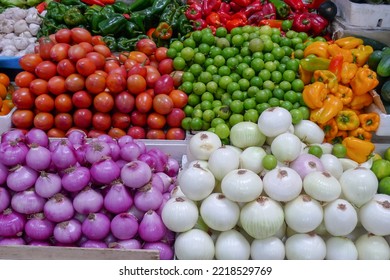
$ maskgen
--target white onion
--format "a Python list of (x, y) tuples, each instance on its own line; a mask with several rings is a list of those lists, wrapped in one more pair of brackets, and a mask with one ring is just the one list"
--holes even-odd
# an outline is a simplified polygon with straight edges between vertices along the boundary
[(213, 190), (215, 186), (215, 177), (209, 169), (202, 168), (199, 164), (184, 170), (181, 175), (178, 179), (178, 183), (181, 189), (185, 196), (192, 200), (197, 201), (202, 200), (208, 196)]
[(240, 156), (243, 150), (242, 149), (232, 145), (224, 145), (225, 148), (230, 149), (237, 153), (238, 156)]
[(286, 257), (289, 260), (323, 260), (326, 255), (326, 246), (325, 242), (319, 235), (315, 234), (298, 233), (298, 234), (293, 235), (287, 239), (285, 243)]
[(358, 216), (356, 211), (354, 207), (347, 201), (343, 199), (338, 199), (331, 202), (324, 207), (324, 222), (326, 229), (331, 235), (336, 236), (344, 236), (350, 234), (354, 230), (357, 225), (358, 220)]
[(265, 151), (262, 147), (256, 147), (252, 146), (254, 147), (249, 147), (243, 150), (239, 158), (240, 162), (239, 168), (248, 169), (252, 171), (257, 174), (259, 174), (264, 168), (262, 164), (262, 160), (267, 153)]
[(171, 191), (170, 194), (170, 196), (171, 198), (176, 197), (185, 197), (185, 196), (181, 189), (179, 185), (175, 186), (174, 186)]
[(278, 238), (274, 236), (263, 239), (256, 239), (252, 241), (251, 246), (251, 259), (256, 260), (284, 260), (285, 256), (285, 247), (283, 242)]
[(274, 200), (268, 197), (261, 196), (255, 200), (248, 203), (241, 209), (240, 218), (240, 223), (243, 229), (251, 236), (257, 239), (261, 239), (269, 237), (275, 235), (283, 224), (284, 222), (284, 214), (282, 206)]
[(188, 146), (189, 150), (189, 152), (195, 159), (200, 160), (208, 160), (209, 157), (212, 152), (222, 146), (222, 143), (219, 137), (214, 133), (207, 131), (204, 131), (197, 133), (190, 138)]
[(351, 169), (357, 168), (360, 165), (357, 162), (351, 159), (347, 158), (339, 158), (340, 163), (341, 162), (343, 168), (343, 172), (344, 171)]
[(370, 169), (359, 167), (355, 168), (346, 170), (339, 179), (342, 189), (343, 196), (351, 203), (355, 205), (356, 207), (360, 207), (364, 204), (372, 199), (376, 193), (378, 188), (378, 181), (376, 176)]
[(321, 161), (323, 165), (325, 171), (327, 171), (332, 174), (335, 178), (339, 179), (341, 176), (344, 170), (343, 171), (343, 167), (339, 159), (335, 156), (331, 154), (323, 154), (320, 158)]
[(200, 213), (205, 224), (211, 228), (215, 230), (222, 231), (226, 231), (232, 229), (237, 223), (239, 219), (240, 211), (238, 204), (232, 201), (227, 198), (221, 193), (211, 193), (207, 198), (202, 201), (200, 208)]
[(203, 231), (198, 229), (191, 229), (191, 230), (181, 233), (177, 236), (175, 242), (174, 246), (175, 252), (177, 259), (182, 260), (210, 260), (214, 258), (215, 252), (215, 248), (213, 240), (210, 235)]
[(176, 232), (183, 232), (189, 230), (194, 227), (198, 219), (199, 214), (198, 209), (194, 202), (184, 197), (175, 197), (169, 199), (165, 204), (162, 210), (161, 217), (166, 227), (170, 230)]
[(385, 194), (376, 194), (372, 199), (361, 207), (359, 211), (359, 218), (362, 225), (367, 231), (376, 235), (382, 235), (380, 236), (390, 235), (390, 196)]
[(309, 120), (301, 120), (299, 123), (294, 125), (294, 134), (303, 142), (309, 144), (319, 144), (324, 142), (325, 133), (324, 132), (316, 123)]
[(371, 233), (361, 235), (355, 242), (355, 245), (357, 249), (358, 253), (358, 260), (390, 260), (390, 248), (387, 242), (384, 237), (371, 234)]
[(325, 259), (328, 260), (357, 260), (358, 256), (358, 252), (356, 247), (352, 240), (349, 239), (345, 237), (330, 237), (326, 242), (326, 255)]
[(186, 168), (193, 167), (195, 165), (199, 165), (203, 168), (208, 168), (208, 161), (206, 160), (194, 160), (190, 162), (186, 165)]
[(256, 123), (245, 121), (244, 122), (240, 122), (236, 124), (231, 127), (229, 139), (230, 139), (230, 143), (234, 146), (242, 149), (253, 146), (262, 146), (265, 142), (266, 138), (264, 134), (260, 130)]
[(279, 134), (272, 142), (271, 146), (271, 150), (272, 154), (276, 157), (277, 160), (283, 163), (287, 163), (291, 162), (297, 158), (301, 153), (302, 149), (302, 145), (300, 139), (296, 136), (293, 134), (287, 132), (285, 133)]
[(222, 180), (225, 175), (231, 171), (237, 169), (239, 166), (239, 156), (237, 152), (230, 148), (226, 148), (224, 145), (211, 153), (208, 162), (208, 169), (213, 173), (214, 177), (218, 180)]
[(233, 230), (224, 231), (220, 233), (215, 243), (215, 256), (217, 260), (248, 260), (250, 256), (250, 244), (246, 239), (241, 233), (237, 231), (232, 229)]
[(323, 152), (323, 154), (331, 154), (333, 149), (333, 145), (330, 143), (325, 142), (323, 143), (317, 143), (315, 144), (319, 146), (319, 148), (320, 146)]
[(263, 111), (259, 117), (257, 124), (260, 130), (265, 136), (270, 137), (274, 137), (280, 134), (287, 132), (290, 127), (292, 123), (292, 119), (291, 115), (289, 111), (282, 107), (272, 107)]
[(301, 192), (302, 188), (302, 179), (296, 171), (291, 168), (287, 167), (280, 167), (271, 170), (267, 172), (263, 178), (263, 183), (264, 191), (267, 195), (273, 199), (278, 201), (285, 202), (292, 200), (298, 196)]
[(287, 226), (285, 222), (284, 221), (282, 225), (279, 229), (275, 234), (274, 236), (280, 239), (280, 240), (284, 240), (286, 236), (286, 232)]
[(236, 202), (247, 202), (252, 201), (258, 197), (262, 193), (263, 187), (263, 183), (261, 179), (257, 174), (250, 170), (246, 169), (237, 169), (231, 171), (225, 176), (221, 182), (221, 189), (223, 194), (229, 199)]
[(284, 207), (284, 211), (285, 219), (287, 226), (294, 230), (295, 232), (300, 233), (307, 233), (312, 231), (316, 229), (321, 223), (323, 219), (323, 209), (319, 202), (307, 195), (301, 195), (293, 200), (286, 203)]
[(332, 175), (328, 172), (314, 171), (308, 174), (307, 174), (303, 181), (303, 188), (306, 193), (315, 199), (322, 202), (328, 202), (332, 201), (336, 199), (340, 196), (341, 192), (341, 186), (338, 180)]

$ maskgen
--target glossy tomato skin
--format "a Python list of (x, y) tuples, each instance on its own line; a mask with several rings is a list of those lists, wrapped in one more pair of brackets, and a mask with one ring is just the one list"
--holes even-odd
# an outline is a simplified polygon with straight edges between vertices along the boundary
[(119, 128), (123, 130), (124, 130), (128, 129), (131, 123), (131, 118), (129, 114), (118, 112), (114, 112), (112, 115), (112, 127)]
[(29, 110), (21, 109), (16, 109), (12, 115), (11, 118), (12, 123), (14, 127), (21, 129), (28, 129), (32, 127), (33, 125), (34, 115), (33, 111)]
[(102, 92), (98, 94), (93, 98), (93, 106), (96, 111), (106, 113), (110, 112), (114, 107), (114, 99), (112, 95), (110, 93), (106, 92)]
[(65, 43), (70, 44), (72, 42), (71, 33), (72, 33), (70, 29), (64, 28), (59, 30), (53, 35), (55, 35), (55, 39), (57, 43)]
[(167, 58), (167, 53), (168, 49), (169, 48), (161, 46), (163, 47), (158, 47), (155, 52), (155, 59), (159, 62), (160, 62), (164, 59)]
[(169, 74), (164, 74), (157, 80), (154, 86), (155, 91), (156, 95), (159, 94), (164, 94), (168, 95), (174, 88), (174, 84), (173, 79)]
[(79, 45), (85, 49), (87, 53), (88, 55), (88, 53), (93, 51), (93, 45), (91, 43), (87, 42), (80, 42)]
[(75, 63), (80, 59), (86, 57), (87, 51), (81, 46), (77, 44), (71, 46), (68, 51), (68, 56), (71, 61)]
[(54, 101), (55, 103), (55, 108), (57, 112), (64, 113), (70, 112), (73, 108), (72, 98), (70, 94), (61, 94), (57, 96), (56, 97)]
[(79, 59), (76, 63), (76, 68), (77, 72), (85, 77), (86, 77), (94, 73), (96, 69), (96, 67), (93, 61), (90, 59), (86, 57)]
[(54, 41), (49, 37), (42, 37), (38, 39), (38, 52), (40, 56), (41, 56), (43, 60), (47, 60), (50, 59), (50, 52), (51, 48), (55, 45), (55, 41)]
[(93, 99), (90, 93), (84, 90), (83, 90), (75, 92), (72, 96), (72, 102), (76, 108), (82, 109), (83, 108), (85, 109), (90, 107), (92, 105)]
[(135, 47), (136, 50), (142, 52), (148, 56), (149, 56), (155, 53), (157, 46), (155, 42), (151, 39), (147, 38), (143, 38), (143, 39), (138, 40)]
[(166, 116), (167, 123), (169, 127), (181, 127), (181, 123), (182, 121), (186, 116), (185, 112), (182, 109), (178, 108), (173, 108), (171, 112)]
[(119, 139), (121, 137), (126, 135), (126, 131), (123, 130), (119, 128), (112, 127), (108, 132), (107, 134), (110, 136), (115, 139)]
[(150, 64), (150, 60), (148, 56), (144, 53), (139, 51), (131, 51), (129, 54), (128, 58), (132, 59), (138, 62), (139, 63), (145, 63), (143, 64), (148, 65)]
[(82, 129), (88, 129), (91, 127), (92, 123), (92, 112), (88, 109), (78, 109), (74, 111), (73, 116), (73, 121), (76, 127)]
[(70, 47), (70, 44), (64, 43), (57, 43), (51, 48), (50, 53), (50, 59), (53, 61), (58, 62), (64, 59), (68, 58), (68, 51)]
[(179, 70), (175, 70), (170, 73), (170, 75), (173, 79), (174, 87), (178, 88), (182, 83), (182, 79), (184, 72), (184, 71)]
[(54, 124), (54, 118), (52, 114), (50, 113), (45, 112), (41, 112), (35, 115), (33, 123), (34, 123), (34, 127), (42, 130), (46, 131), (52, 128)]
[(72, 92), (76, 92), (84, 89), (85, 83), (85, 79), (82, 75), (74, 73), (65, 78), (65, 86), (68, 91)]
[(131, 126), (127, 131), (127, 135), (129, 135), (133, 137), (135, 139), (145, 139), (146, 137), (146, 132), (144, 128), (139, 126)]
[(35, 69), (35, 72), (36, 76), (42, 79), (49, 80), (49, 79), (57, 74), (57, 65), (51, 61), (43, 61), (37, 65)]
[(136, 96), (135, 103), (135, 105), (136, 109), (142, 113), (147, 113), (152, 110), (153, 104), (153, 96), (146, 92), (142, 92)]
[(111, 127), (111, 115), (108, 113), (96, 112), (92, 117), (92, 125), (94, 129), (101, 131), (108, 131)]
[(43, 61), (42, 57), (37, 53), (28, 53), (30, 54), (26, 54), (19, 59), (19, 63), (22, 69), (24, 70), (35, 74), (35, 70), (38, 65)]
[(105, 90), (106, 86), (106, 77), (105, 77), (102, 75), (96, 73), (96, 70), (95, 73), (90, 74), (85, 80), (85, 87), (89, 93), (90, 92), (92, 94), (97, 94)]
[(76, 69), (75, 65), (71, 60), (67, 59), (62, 59), (64, 60), (59, 61), (57, 65), (57, 73), (61, 76), (65, 78), (74, 73), (76, 73)]
[(169, 97), (171, 98), (175, 108), (183, 108), (187, 105), (188, 101), (188, 95), (184, 92), (182, 90), (174, 89), (169, 93)]
[(164, 74), (170, 74), (174, 69), (173, 64), (173, 60), (170, 58), (166, 58), (159, 62), (158, 67), (159, 72), (163, 75)]
[(78, 43), (85, 42), (92, 43), (92, 36), (90, 32), (87, 29), (78, 27), (75, 27), (71, 29), (71, 36), (72, 40), (74, 43)]
[(71, 114), (67, 113), (59, 113), (55, 115), (54, 120), (54, 126), (62, 131), (68, 131), (73, 125), (73, 118)]
[(51, 112), (54, 108), (54, 100), (51, 95), (47, 94), (43, 94), (36, 97), (34, 103), (35, 107), (38, 111), (47, 112)]
[(131, 93), (135, 95), (136, 95), (146, 90), (147, 85), (146, 81), (144, 77), (138, 74), (132, 74), (134, 75), (130, 75), (127, 79), (127, 90)]
[(127, 71), (127, 77), (130, 76), (134, 74), (138, 74), (144, 77), (145, 78), (147, 74), (147, 67), (146, 69), (145, 65), (137, 63), (136, 65), (135, 65)]
[(53, 94), (56, 95), (58, 95), (66, 92), (65, 79), (64, 77), (60, 76), (56, 75), (58, 76), (53, 76), (52, 79), (51, 77), (47, 83), (48, 91)]
[(29, 88), (32, 94), (36, 95), (47, 94), (49, 93), (48, 82), (48, 81), (43, 79), (37, 78), (39, 79), (33, 79), (35, 80), (31, 81)]
[(22, 71), (17, 74), (16, 73), (15, 80), (15, 84), (20, 88), (24, 87), (28, 87), (32, 80), (33, 80), (37, 77), (34, 74), (28, 71)]
[(144, 127), (147, 125), (147, 121), (148, 115), (145, 113), (141, 113), (141, 112), (137, 110), (133, 110), (135, 111), (132, 111), (130, 117), (131, 117), (131, 121), (132, 125), (137, 126)]
[(166, 94), (157, 94), (153, 99), (153, 107), (154, 111), (160, 114), (165, 115), (169, 114), (172, 110), (174, 105), (172, 99)]
[(49, 129), (47, 132), (47, 136), (53, 138), (62, 138), (66, 137), (66, 132), (54, 127), (54, 128)]
[(115, 72), (110, 72), (107, 77), (106, 80), (106, 85), (109, 90), (113, 93), (119, 93), (125, 90), (126, 88), (126, 79), (124, 78), (122, 74)]
[(163, 129), (166, 124), (166, 119), (164, 115), (155, 112), (151, 112), (147, 117), (147, 124), (149, 128), (154, 129)]
[(115, 101), (115, 109), (122, 113), (129, 113), (133, 111), (135, 104), (135, 97), (127, 91), (123, 91), (121, 92), (115, 96), (114, 103)]
[(161, 76), (161, 75), (157, 68), (153, 66), (147, 65), (149, 66), (146, 66), (147, 71), (146, 80), (147, 86), (150, 88), (154, 88), (156, 83), (159, 79)]
[(96, 46), (95, 44), (93, 50), (99, 53), (100, 53), (107, 58), (111, 56), (112, 54), (110, 49), (105, 45), (101, 44), (97, 44)]
[(100, 70), (103, 69), (106, 61), (104, 56), (98, 52), (92, 51), (88, 53), (87, 52), (86, 58), (87, 58), (93, 61), (95, 65), (96, 69)]
[(16, 108), (21, 109), (31, 109), (33, 106), (35, 97), (29, 88), (17, 88), (12, 95), (12, 101)]
[(151, 129), (147, 131), (146, 138), (149, 139), (157, 139), (162, 140), (166, 139), (166, 137), (165, 132), (161, 129)]
[(171, 140), (185, 140), (186, 134), (185, 130), (181, 128), (177, 127), (175, 127), (167, 130), (166, 135), (166, 139)]

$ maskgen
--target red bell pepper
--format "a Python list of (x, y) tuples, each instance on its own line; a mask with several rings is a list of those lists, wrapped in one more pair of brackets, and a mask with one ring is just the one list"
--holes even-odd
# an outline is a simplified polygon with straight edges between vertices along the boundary
[(233, 1), (230, 1), (229, 3), (231, 10), (233, 13), (238, 12), (242, 9), (242, 7)]
[(324, 0), (312, 0), (308, 5), (307, 3), (307, 7), (310, 9), (318, 9), (320, 5), (324, 2), (326, 1)]
[(212, 11), (218, 11), (221, 5), (221, 0), (204, 0), (203, 3), (203, 14), (204, 16), (208, 16)]
[(282, 26), (282, 24), (283, 20), (271, 19), (265, 19), (261, 20), (259, 25), (267, 25), (273, 28), (281, 28)]
[(301, 1), (303, 0), (285, 0), (283, 1), (293, 9), (291, 10), (298, 11), (303, 11), (307, 9), (307, 8), (306, 4)]
[(244, 19), (238, 18), (233, 18), (229, 20), (228, 20), (225, 27), (226, 27), (226, 29), (230, 32), (233, 28), (238, 27), (240, 27), (246, 25), (246, 21), (242, 20)]
[(232, 2), (234, 2), (238, 5), (242, 7), (246, 7), (251, 4), (254, 0), (232, 0)]
[(316, 36), (321, 34), (324, 33), (325, 33), (327, 26), (328, 28), (329, 22), (325, 18), (320, 15), (313, 13), (306, 13), (311, 23), (311, 28), (310, 30), (312, 34)]
[(266, 18), (273, 19), (277, 18), (276, 17), (276, 9), (274, 4), (270, 3), (267, 3), (262, 6), (262, 10)]
[(45, 11), (48, 4), (46, 4), (48, 3), (44, 1), (42, 2), (36, 6), (36, 9), (39, 14), (40, 14), (44, 11)]
[(312, 25), (311, 20), (309, 16), (309, 13), (303, 13), (299, 14), (296, 14), (296, 15), (293, 20), (292, 29), (298, 32), (309, 32), (311, 29)]
[(98, 0), (81, 0), (81, 2), (83, 2), (85, 4), (89, 5), (93, 6), (91, 5), (96, 5), (104, 7), (105, 5), (102, 1)]
[(231, 19), (231, 15), (227, 13), (223, 12), (218, 12), (221, 24), (224, 25), (225, 25), (227, 21)]
[(263, 6), (260, 1), (254, 1), (249, 5), (243, 8), (242, 12), (248, 17), (256, 12), (261, 11)]
[(341, 76), (343, 60), (343, 55), (341, 54), (337, 54), (331, 58), (328, 70), (332, 72), (336, 75), (338, 81), (342, 80), (341, 79)]
[(222, 2), (219, 10), (217, 11), (220, 12), (229, 13), (231, 10), (231, 8), (229, 4), (230, 3)]
[(173, 34), (173, 31), (171, 26), (166, 22), (161, 22), (156, 28), (154, 32), (153, 33), (153, 37), (156, 38), (163, 40), (167, 40), (171, 38)]
[(207, 27), (207, 23), (206, 22), (203, 18), (198, 18), (200, 19), (197, 19), (193, 21), (192, 20), (193, 28), (196, 30), (201, 30)]
[(211, 12), (206, 18), (206, 22), (209, 26), (213, 26), (218, 27), (222, 26), (220, 19), (220, 18), (219, 14), (215, 12)]
[(202, 17), (202, 6), (199, 5), (194, 3), (189, 6), (185, 12), (185, 14), (188, 20), (194, 20), (198, 19)]

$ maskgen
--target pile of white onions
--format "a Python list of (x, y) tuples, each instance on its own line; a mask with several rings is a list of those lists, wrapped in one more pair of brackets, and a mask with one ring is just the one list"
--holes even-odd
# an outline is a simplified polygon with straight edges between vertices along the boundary
[[(259, 118), (259, 123), (242, 122), (231, 128), (231, 145), (222, 145), (218, 137), (211, 132), (200, 132), (190, 139), (188, 152), (190, 161), (179, 174), (176, 187), (162, 212), (162, 218), (167, 228), (178, 234), (174, 247), (176, 259), (390, 259), (390, 248), (387, 240), (390, 235), (390, 195), (377, 194), (378, 182), (368, 163), (361, 164), (353, 163), (348, 159), (340, 159), (331, 154), (332, 144), (323, 145), (324, 133), (315, 123), (305, 121), (293, 126), (289, 114), (285, 109), (276, 107), (265, 111)], [(265, 169), (261, 160), (268, 154), (275, 156), (278, 162), (277, 166), (271, 170)], [(308, 153), (307, 147), (314, 144), (323, 146), (324, 153), (320, 158)]]
[(11, 130), (2, 135), (0, 146), (0, 245), (65, 246), (92, 248), (138, 249), (158, 250), (162, 259), (173, 259), (173, 242), (175, 238), (174, 232), (168, 229), (162, 221), (161, 214), (173, 188), (176, 184), (176, 177), (180, 167), (178, 161), (158, 148), (147, 147), (145, 143), (128, 136), (123, 136), (116, 140), (105, 134), (93, 139), (87, 139), (85, 133), (77, 130), (71, 131), (66, 139), (48, 139), (45, 132), (38, 129), (33, 129), (25, 134), (19, 130)]

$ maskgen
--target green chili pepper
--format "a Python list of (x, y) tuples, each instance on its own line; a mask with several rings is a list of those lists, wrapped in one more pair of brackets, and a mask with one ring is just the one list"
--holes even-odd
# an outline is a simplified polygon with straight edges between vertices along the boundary
[(161, 22), (164, 22), (171, 23), (174, 13), (175, 15), (176, 8), (175, 4), (171, 3), (167, 5), (167, 6), (162, 13), (160, 19)]
[(63, 23), (64, 22), (63, 18), (65, 13), (68, 9), (68, 7), (67, 6), (57, 2), (56, 2), (53, 1), (49, 3), (47, 9), (47, 13), (45, 16), (45, 18), (50, 18), (59, 23)]
[(66, 6), (75, 5), (81, 5), (85, 3), (83, 3), (79, 0), (61, 0), (61, 4), (68, 5)]
[(144, 10), (132, 13), (131, 16), (130, 21), (131, 21), (137, 25), (139, 29), (140, 30), (144, 33), (150, 28), (151, 24), (151, 19), (153, 15), (152, 12), (152, 8), (150, 7), (146, 9), (144, 9)]
[(115, 37), (111, 36), (105, 36), (104, 35), (103, 40), (108, 48), (113, 51), (117, 50), (117, 43)]
[(154, 15), (161, 14), (166, 7), (171, 1), (172, 0), (155, 0), (151, 8), (152, 8), (152, 14)]
[(72, 27), (78, 26), (86, 23), (86, 21), (83, 15), (80, 10), (76, 7), (72, 7), (66, 11), (63, 18), (64, 18), (64, 21), (67, 26)]
[(184, 13), (182, 13), (179, 18), (178, 21), (178, 26), (180, 35), (185, 35), (189, 33), (193, 30), (193, 27)]
[(130, 4), (128, 8), (130, 12), (133, 12), (142, 10), (147, 8), (151, 6), (153, 6), (152, 5), (154, 1), (152, 0), (137, 0)]
[(290, 6), (286, 4), (283, 0), (270, 0), (269, 2), (273, 4), (275, 6), (276, 12), (279, 17), (283, 19), (287, 17), (290, 12)]
[(113, 16), (100, 22), (98, 25), (100, 33), (104, 36), (109, 35), (114, 35), (121, 31), (125, 27), (126, 23), (127, 20), (122, 15), (117, 14)]
[(128, 21), (126, 23), (126, 28), (125, 26), (127, 37), (131, 38), (136, 36), (140, 34), (138, 33), (142, 33), (141, 32), (138, 27), (134, 22)]
[(115, 12), (115, 8), (114, 10), (113, 5), (107, 5), (103, 7), (100, 12), (104, 15), (107, 15), (105, 16), (109, 17), (113, 15), (118, 14)]
[(114, 9), (116, 13), (120, 13), (123, 14), (128, 13), (130, 12), (128, 4), (125, 3), (121, 1), (116, 1), (112, 6)]

